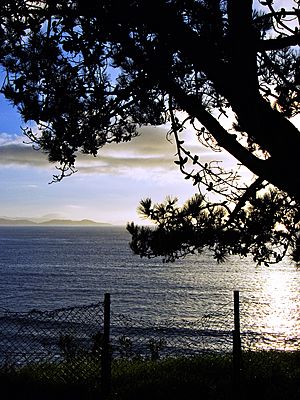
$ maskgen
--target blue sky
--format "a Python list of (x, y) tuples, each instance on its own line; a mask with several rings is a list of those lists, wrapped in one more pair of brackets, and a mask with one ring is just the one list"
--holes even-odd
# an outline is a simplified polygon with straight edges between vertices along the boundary
[[(0, 96), (0, 183), (1, 187), (0, 204), (0, 216), (15, 217), (40, 217), (46, 215), (50, 217), (68, 218), (78, 220), (85, 218), (122, 225), (128, 221), (143, 222), (138, 216), (136, 210), (141, 198), (150, 197), (156, 202), (163, 201), (165, 197), (169, 195), (179, 197), (179, 201), (183, 202), (196, 192), (190, 181), (185, 180), (174, 163), (176, 150), (165, 138), (168, 128), (164, 127), (155, 128), (147, 127), (141, 129), (141, 136), (126, 144), (104, 146), (97, 158), (80, 156), (77, 166), (78, 172), (71, 177), (64, 179), (61, 183), (49, 184), (55, 171), (55, 167), (48, 162), (46, 157), (43, 153), (32, 150), (31, 146), (23, 143), (26, 139), (22, 134), (20, 127), (21, 121), (16, 111)], [(221, 160), (225, 165), (234, 163), (229, 156), (218, 153), (214, 154), (200, 147), (193, 133), (187, 130), (184, 138), (192, 150), (203, 158)], [(277, 0), (276, 6), (290, 6), (291, 0)], [(260, 4), (255, 0), (255, 5)]]
[[(45, 154), (33, 150), (31, 146), (23, 143), (27, 140), (20, 129), (21, 121), (17, 112), (1, 97), (0, 102), (0, 175), (1, 193), (0, 204), (1, 208), (0, 216), (15, 217), (40, 217), (46, 215), (79, 220), (85, 218), (122, 225), (129, 221), (144, 222), (137, 216), (136, 209), (141, 198), (150, 197), (156, 202), (163, 201), (166, 195), (177, 196), (181, 203), (196, 192), (190, 181), (185, 180), (174, 163), (176, 150), (173, 144), (169, 143), (166, 139), (167, 127), (161, 127), (157, 128), (147, 127), (141, 129), (141, 136), (126, 144), (108, 145), (101, 150), (97, 158), (83, 156), (79, 157), (77, 173), (59, 183), (49, 184), (55, 171), (55, 166), (49, 163)], [(199, 147), (192, 132), (186, 132), (185, 136), (192, 149), (199, 152)]]
[[(55, 217), (79, 220), (86, 218), (119, 225), (123, 225), (130, 221), (145, 223), (137, 214), (136, 209), (141, 199), (150, 196), (156, 203), (164, 200), (166, 196), (177, 196), (181, 204), (195, 193), (196, 189), (190, 181), (185, 180), (174, 163), (176, 151), (174, 144), (166, 140), (167, 127), (147, 127), (141, 128), (141, 135), (128, 143), (107, 145), (99, 153), (98, 157), (84, 156), (79, 156), (77, 166), (78, 172), (59, 183), (49, 184), (55, 171), (55, 166), (49, 163), (45, 154), (39, 151), (33, 150), (31, 144), (24, 144), (26, 137), (22, 135), (20, 126), (22, 122), (17, 113), (5, 99), (0, 98), (0, 182), (1, 188), (0, 205), (1, 209), (0, 216), (13, 217), (40, 217), (46, 215), (50, 217)], [(193, 132), (186, 129), (184, 138), (191, 151), (201, 155), (205, 159), (220, 159), (226, 164), (229, 157), (201, 148)]]

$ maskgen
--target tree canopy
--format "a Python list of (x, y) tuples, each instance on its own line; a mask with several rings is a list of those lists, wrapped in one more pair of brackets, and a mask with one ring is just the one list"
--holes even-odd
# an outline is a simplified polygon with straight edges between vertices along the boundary
[[(299, 109), (300, 67), (298, 46), (300, 41), (299, 25), (300, 13), (298, 1), (288, 0), (284, 9), (280, 0), (151, 0), (98, 0), (56, 1), (2, 0), (0, 4), (0, 63), (6, 72), (1, 91), (18, 110), (25, 122), (34, 122), (39, 129), (25, 128), (24, 132), (36, 147), (47, 153), (50, 161), (58, 163), (59, 172), (53, 179), (58, 181), (75, 171), (76, 156), (80, 151), (95, 156), (106, 143), (131, 141), (140, 126), (170, 124), (170, 132), (177, 147), (177, 166), (198, 190), (197, 194), (180, 208), (175, 199), (168, 199), (162, 204), (152, 204), (150, 199), (142, 200), (138, 211), (156, 224), (155, 229), (128, 224), (128, 229), (132, 236), (131, 248), (138, 254), (149, 257), (161, 255), (168, 261), (207, 248), (212, 249), (217, 260), (223, 260), (227, 254), (252, 255), (257, 263), (277, 262), (289, 252), (296, 262), (300, 260), (300, 176), (299, 172), (300, 136), (296, 126)], [(239, 180), (236, 171), (226, 170), (214, 160), (207, 164), (199, 154), (191, 154), (181, 137), (181, 132), (187, 125), (193, 128), (201, 144), (215, 151), (225, 151), (250, 170), (255, 178), (247, 185)]]

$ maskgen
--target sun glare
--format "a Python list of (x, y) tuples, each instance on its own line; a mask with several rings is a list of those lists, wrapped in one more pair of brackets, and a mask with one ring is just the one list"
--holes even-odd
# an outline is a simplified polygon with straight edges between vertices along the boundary
[[(291, 289), (290, 275), (283, 269), (279, 268), (275, 268), (270, 271), (266, 272), (264, 287), (266, 296), (266, 300), (268, 304), (268, 313), (265, 317), (265, 333), (270, 335), (270, 340), (273, 341), (275, 337), (282, 350), (291, 350), (295, 347), (294, 340), (289, 340), (289, 337), (294, 338), (299, 336), (300, 332), (298, 321), (298, 311), (292, 296), (293, 296), (293, 292)], [(283, 337), (285, 338), (283, 342)]]

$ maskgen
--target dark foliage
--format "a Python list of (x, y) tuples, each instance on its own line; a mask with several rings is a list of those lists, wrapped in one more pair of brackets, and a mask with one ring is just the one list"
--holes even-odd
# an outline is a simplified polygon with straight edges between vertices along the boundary
[(132, 236), (131, 247), (135, 253), (148, 257), (161, 256), (167, 261), (173, 261), (188, 254), (193, 254), (207, 248), (213, 252), (215, 258), (218, 262), (226, 260), (226, 256), (235, 254), (245, 257), (251, 253), (255, 262), (262, 264), (277, 263), (286, 255), (289, 248), (293, 249), (293, 258), (298, 262), (299, 252), (299, 204), (292, 200), (286, 195), (273, 189), (261, 196), (248, 199), (246, 206), (235, 213), (234, 218), (225, 204), (212, 204), (205, 201), (203, 196), (197, 195), (181, 207), (176, 204), (176, 199), (169, 199), (163, 204), (152, 204), (150, 199), (143, 200), (139, 211), (157, 225), (155, 229), (151, 227), (141, 227), (130, 224), (126, 227)]
[[(291, 120), (299, 111), (299, 1), (290, 1), (290, 9), (276, 8), (276, 1), (259, 1), (259, 7), (256, 11), (251, 0), (187, 0), (119, 1), (111, 0), (83, 1), (53, 1), (3, 0), (0, 4), (0, 62), (6, 73), (1, 92), (19, 111), (25, 122), (35, 123), (38, 129), (25, 128), (24, 132), (34, 145), (48, 154), (50, 161), (57, 162), (59, 173), (53, 179), (58, 181), (75, 171), (76, 157), (79, 151), (95, 156), (106, 143), (128, 141), (138, 134), (140, 127), (148, 124), (159, 125), (168, 122), (177, 147), (177, 165), (186, 178), (190, 180), (201, 193), (180, 209), (169, 199), (165, 204), (152, 206), (150, 202), (142, 201), (142, 213), (158, 225), (154, 230), (128, 225), (133, 236), (132, 248), (141, 255), (150, 256), (161, 255), (170, 260), (207, 247), (213, 250), (216, 258), (221, 261), (228, 254), (253, 255), (257, 262), (277, 262), (290, 249), (295, 260), (299, 260), (298, 218), (300, 195), (300, 176), (298, 172), (300, 141), (299, 131)], [(193, 127), (201, 145), (217, 151), (227, 151), (257, 177), (248, 185), (240, 183), (237, 172), (224, 169), (220, 163), (203, 161), (201, 154), (191, 154), (180, 136), (187, 123)], [(229, 119), (230, 114), (235, 121), (229, 130), (223, 122)], [(209, 194), (218, 195), (217, 203), (208, 198)], [(270, 184), (277, 188), (266, 194), (266, 189)]]

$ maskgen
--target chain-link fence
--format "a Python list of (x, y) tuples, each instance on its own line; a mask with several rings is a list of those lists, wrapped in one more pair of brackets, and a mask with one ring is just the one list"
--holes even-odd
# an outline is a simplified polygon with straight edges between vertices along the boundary
[[(26, 368), (33, 368), (38, 367), (39, 374), (50, 379), (55, 378), (62, 381), (88, 379), (91, 374), (100, 376), (102, 367), (101, 360), (105, 351), (105, 303), (101, 303), (84, 306), (67, 308), (50, 311), (33, 310), (27, 313), (11, 312), (4, 310), (0, 311), (0, 371), (14, 371)], [(111, 312), (108, 319), (109, 327), (109, 352), (112, 358), (145, 359), (155, 359), (171, 356), (184, 356), (195, 355), (207, 352), (232, 352), (233, 309), (231, 305), (227, 304), (211, 312), (203, 314), (199, 319), (185, 320), (174, 319), (154, 321), (131, 316), (127, 316)]]
[[(300, 347), (300, 330), (299, 317), (292, 316), (297, 319), (296, 323), (288, 319), (287, 317), (273, 312), (265, 315), (259, 315), (258, 318), (255, 314), (255, 306), (258, 310), (261, 304), (257, 303), (254, 303), (250, 305), (245, 302), (241, 301), (240, 307), (241, 309), (240, 315), (241, 323), (241, 335), (242, 351), (299, 351)], [(285, 312), (289, 312), (288, 308)]]
[[(27, 313), (12, 312), (4, 310), (0, 310), (0, 369), (6, 371), (16, 371), (21, 369), (38, 367), (39, 374), (44, 378), (55, 379), (62, 381), (70, 380), (74, 381), (86, 378), (92, 373), (91, 368), (100, 370), (99, 365), (99, 357), (102, 345), (103, 315), (103, 302), (86, 306), (64, 308), (52, 311), (45, 311), (33, 310)], [(83, 367), (88, 364), (88, 368)]]
[(213, 312), (204, 314), (198, 319), (183, 319), (177, 320), (175, 319), (151, 321), (146, 319), (111, 313), (111, 340), (114, 357), (155, 359), (167, 357), (190, 356), (198, 355), (207, 352), (212, 352), (227, 353), (232, 351), (233, 310), (225, 307), (218, 309)]
[[(241, 341), (243, 350), (262, 349), (262, 343), (272, 340), (279, 340), (275, 333), (263, 335), (258, 327), (254, 327), (255, 320), (247, 315), (247, 307), (241, 304), (241, 314), (242, 334), (239, 328), (239, 314), (236, 309), (239, 303), (230, 302), (204, 313), (199, 312), (199, 319), (189, 319), (175, 318), (165, 319), (149, 320), (132, 315), (121, 315), (109, 310), (109, 296), (106, 301), (84, 306), (67, 308), (51, 311), (33, 310), (27, 313), (10, 312), (5, 310), (0, 310), (0, 372), (12, 372), (27, 369), (43, 378), (58, 382), (85, 382), (90, 379), (104, 380), (109, 378), (110, 361), (117, 358), (155, 360), (168, 357), (192, 356), (207, 353), (232, 354), (236, 345), (240, 346)], [(283, 343), (294, 344), (299, 347), (299, 337), (283, 337)]]

